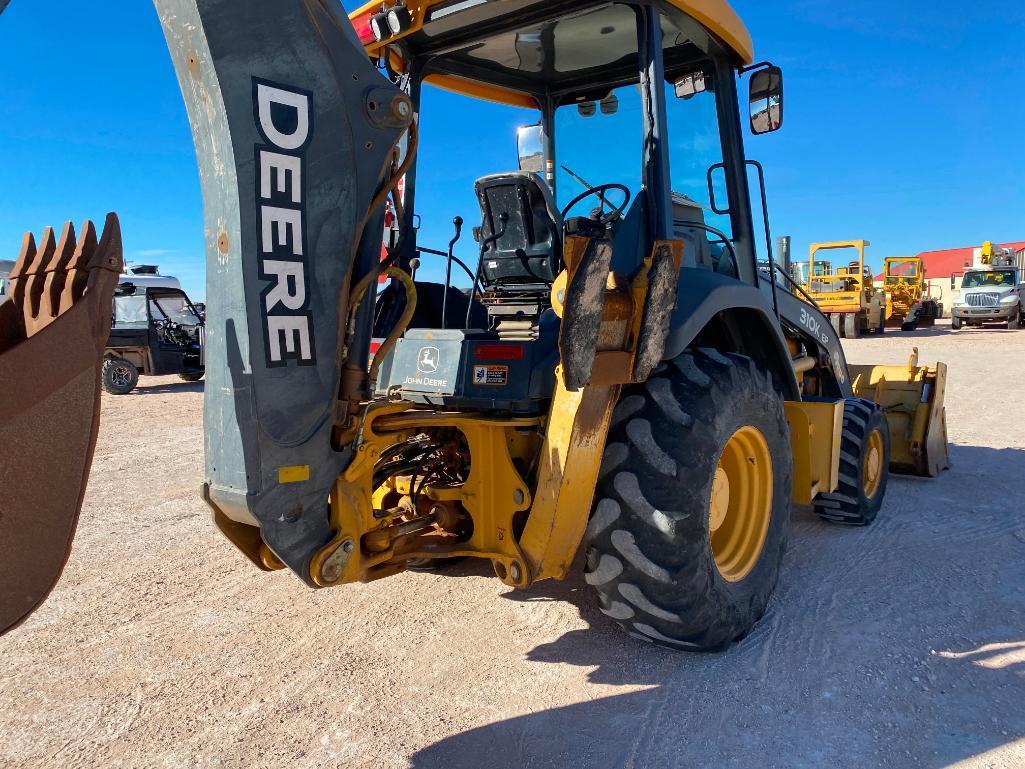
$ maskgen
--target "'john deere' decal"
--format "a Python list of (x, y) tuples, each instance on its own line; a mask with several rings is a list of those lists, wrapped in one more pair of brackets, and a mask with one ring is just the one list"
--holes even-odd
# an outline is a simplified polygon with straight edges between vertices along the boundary
[(259, 207), (259, 277), (269, 282), (261, 295), (267, 366), (283, 366), (293, 359), (301, 365), (314, 365), (316, 361), (312, 315), (309, 308), (308, 248), (305, 197), (305, 151), (313, 136), (312, 113), (312, 96), (310, 92), (253, 78), (254, 113), (258, 129), (264, 143), (256, 146), (257, 196)]

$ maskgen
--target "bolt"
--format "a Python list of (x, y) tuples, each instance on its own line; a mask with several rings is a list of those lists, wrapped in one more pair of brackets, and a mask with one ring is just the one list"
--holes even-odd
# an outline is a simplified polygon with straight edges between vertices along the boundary
[(343, 570), (349, 561), (349, 559), (355, 548), (353, 540), (345, 540), (338, 548), (327, 557), (321, 567), (321, 575), (322, 581), (329, 584), (336, 582), (341, 578)]
[(404, 120), (408, 120), (412, 112), (412, 107), (407, 97), (403, 95), (399, 95), (393, 100), (392, 105), (393, 113), (398, 117)]
[(322, 569), (322, 577), (325, 582), (330, 583), (336, 582), (341, 577), (341, 567), (339, 564), (326, 562)]
[(525, 495), (522, 489), (516, 489), (513, 493), (513, 498), (514, 504), (519, 505), (523, 504), (525, 500)]
[(521, 581), (522, 575), (522, 571), (520, 565), (515, 561), (510, 564), (509, 571), (509, 575), (511, 580), (518, 583)]

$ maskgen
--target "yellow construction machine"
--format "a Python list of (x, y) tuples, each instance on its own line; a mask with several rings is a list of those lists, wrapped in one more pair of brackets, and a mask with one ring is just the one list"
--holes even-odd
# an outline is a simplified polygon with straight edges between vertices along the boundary
[[(865, 248), (872, 244), (862, 240), (813, 243), (810, 248), (809, 269), (804, 271), (807, 275), (807, 282), (803, 287), (822, 312), (826, 314), (837, 334), (843, 338), (855, 339), (867, 333), (885, 333), (888, 308), (886, 292), (875, 287), (871, 270), (865, 263)], [(851, 260), (846, 267), (834, 267), (831, 261), (820, 260), (816, 257), (827, 251), (849, 251), (853, 249), (857, 252), (857, 259)]]
[[(373, 3), (344, 18), (335, 0), (155, 0), (192, 123), (204, 196), (208, 255), (204, 497), (221, 532), (261, 570), (289, 569), (313, 589), (394, 576), (412, 563), (442, 565), (454, 556), (484, 559), (502, 583), (517, 589), (568, 576), (582, 550), (585, 575), (605, 614), (644, 641), (687, 650), (720, 649), (746, 634), (765, 611), (780, 571), (792, 504), (808, 504), (830, 522), (870, 525), (882, 507), (893, 457), (928, 456), (925, 469), (942, 463), (943, 392), (932, 369), (868, 375), (859, 389), (830, 322), (773, 262), (768, 221), (755, 222), (745, 153), (742, 126), (763, 134), (783, 125), (782, 71), (756, 61), (748, 32), (724, 0), (638, 2), (437, 0)], [(449, 251), (420, 242), (418, 200), (446, 201), (446, 187), (417, 163), (420, 122), (440, 119), (426, 108), (423, 89), (431, 84), (455, 92), (454, 100), (491, 100), (523, 109), (519, 169), (496, 168), (474, 184), (477, 259), (469, 290), (413, 278), (414, 266), (439, 255), (452, 268), (466, 210), (460, 212)], [(2, 475), (0, 629), (21, 621), (51, 585), (66, 551), (62, 539), (50, 570), (15, 590), (8, 581), (38, 555), (5, 547), (11, 530), (35, 525), (37, 496), (67, 452), (54, 447), (46, 461)], [(52, 363), (16, 336), (0, 359), (0, 382), (21, 387), (14, 411), (2, 412), (0, 451), (19, 451), (47, 429), (46, 404), (18, 377)], [(15, 305), (21, 309), (37, 291), (21, 289), (31, 271), (14, 272)], [(737, 89), (738, 75), (750, 78), (750, 116), (742, 121)], [(80, 505), (79, 487), (62, 499), (67, 531)], [(87, 465), (88, 421), (70, 452)], [(381, 259), (385, 201), (396, 215)], [(101, 306), (113, 288), (99, 282), (85, 293)], [(477, 134), (482, 126), (463, 120), (449, 126)], [(42, 330), (55, 348), (62, 337)]]
[(932, 289), (926, 280), (926, 268), (922, 257), (890, 257), (885, 260), (884, 275), (884, 289), (886, 293), (888, 305), (887, 316), (887, 326), (907, 331), (913, 331), (920, 327), (933, 327), (937, 319), (943, 316), (943, 307), (939, 300), (931, 295)]

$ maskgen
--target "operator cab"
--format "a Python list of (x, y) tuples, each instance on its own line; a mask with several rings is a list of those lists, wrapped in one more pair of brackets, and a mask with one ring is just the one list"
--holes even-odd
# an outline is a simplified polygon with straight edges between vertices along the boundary
[[(462, 162), (457, 150), (450, 151), (440, 184), (435, 179), (438, 163), (416, 158), (405, 178), (404, 216), (385, 236), (416, 280), (418, 306), (406, 333), (383, 366), (378, 391), (401, 390), (404, 397), (458, 406), (542, 413), (554, 387), (560, 321), (552, 307), (553, 284), (562, 272), (565, 237), (583, 229), (602, 228), (613, 242), (611, 272), (628, 278), (638, 270), (658, 240), (683, 240), (683, 266), (759, 285), (736, 92), (737, 47), (714, 37), (684, 10), (689, 4), (672, 0), (655, 3), (601, 2), (553, 3), (536, 0), (511, 0), (500, 3), (430, 3), (420, 26), (400, 32), (401, 41), (389, 46), (387, 26), (369, 24), (371, 5), (353, 14), (354, 26), (386, 72), (409, 93), (422, 132), (444, 117), (424, 108), (426, 86), (435, 85), (473, 99), (523, 109), (525, 119), (516, 134), (518, 169), (494, 168), (472, 184), (477, 211), (443, 209), (453, 161)], [(751, 79), (751, 129), (762, 134), (781, 127), (781, 75), (776, 67), (762, 67)], [(405, 303), (403, 288), (395, 283), (378, 298), (374, 337), (382, 340), (397, 324)], [(447, 250), (424, 242), (426, 232), (438, 232), (442, 221), (455, 221), (455, 233)], [(463, 217), (473, 222), (474, 254), (462, 233)], [(453, 288), (460, 273), (471, 280), (469, 287)], [(464, 130), (480, 132), (485, 120), (473, 120)]]

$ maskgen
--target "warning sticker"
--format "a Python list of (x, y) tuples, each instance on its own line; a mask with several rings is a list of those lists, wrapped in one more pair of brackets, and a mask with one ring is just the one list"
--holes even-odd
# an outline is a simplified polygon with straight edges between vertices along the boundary
[(473, 368), (473, 384), (477, 386), (506, 386), (509, 381), (509, 366), (480, 365)]

